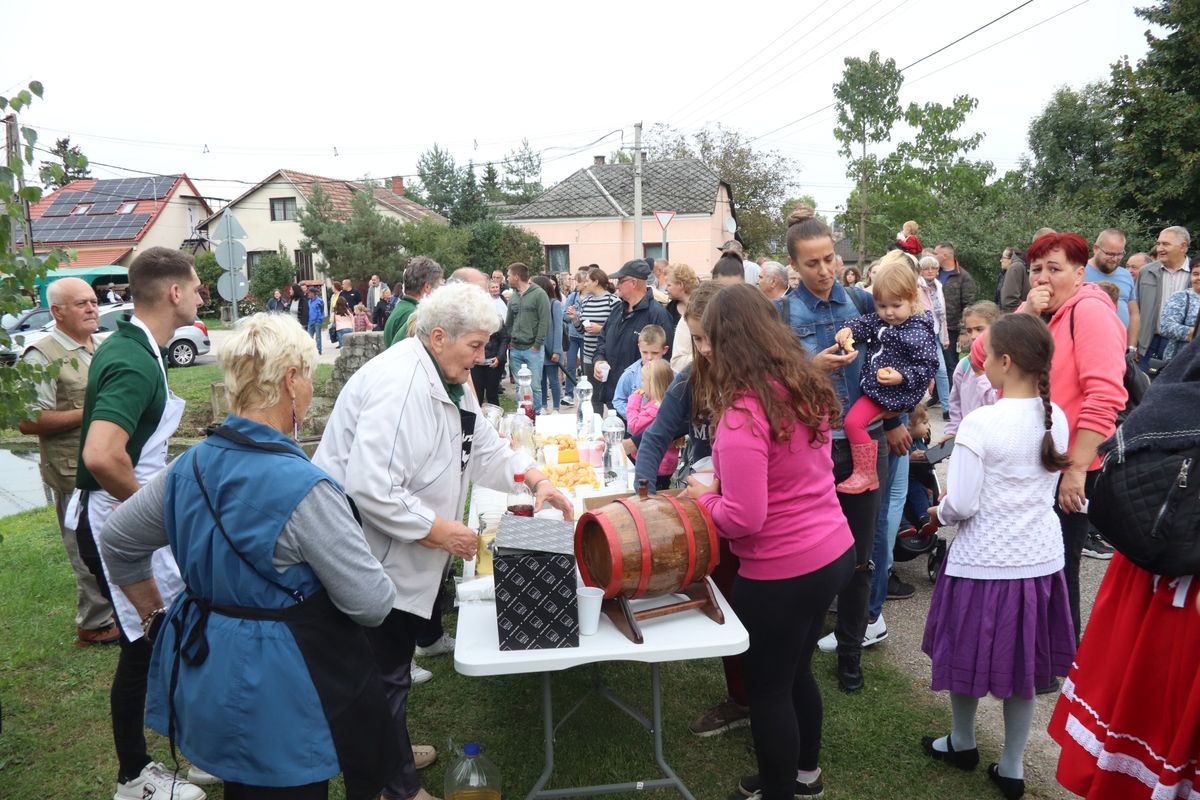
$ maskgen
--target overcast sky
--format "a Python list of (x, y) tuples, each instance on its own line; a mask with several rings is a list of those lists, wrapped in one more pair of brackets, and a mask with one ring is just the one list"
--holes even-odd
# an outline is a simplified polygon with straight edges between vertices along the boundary
[[(161, 3), (11, 3), (4, 11), (6, 34), (0, 53), (0, 88), (8, 95), (34, 78), (44, 82), (47, 97), (22, 118), (40, 129), (45, 147), (66, 133), (92, 160), (94, 178), (129, 177), (132, 170), (188, 174), (208, 196), (232, 198), (280, 167), (345, 179), (413, 173), (418, 155), (437, 141), (460, 162), (500, 160), (526, 136), (543, 157), (545, 183), (551, 183), (632, 140), (634, 122), (665, 122), (687, 132), (721, 122), (796, 160), (800, 193), (812, 193), (826, 212), (844, 204), (850, 185), (832, 133), (833, 109), (787, 125), (829, 104), (846, 56), (866, 57), (874, 48), (904, 67), (1018, 5), (1022, 0), (833, 0), (819, 5), (783, 2), (588, 4), (574, 2), (446, 3), (231, 3), (219, 0), (195, 6)], [(1004, 170), (1014, 167), (1025, 149), (1026, 128), (1057, 87), (1104, 79), (1119, 56), (1143, 57), (1146, 26), (1122, 0), (1035, 0), (994, 25), (907, 71), (901, 102), (947, 101), (963, 92), (979, 99), (968, 129), (986, 133), (979, 155)]]

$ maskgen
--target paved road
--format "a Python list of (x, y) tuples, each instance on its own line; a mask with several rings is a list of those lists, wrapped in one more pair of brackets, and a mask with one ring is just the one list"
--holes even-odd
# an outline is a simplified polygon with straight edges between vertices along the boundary
[[(232, 330), (214, 329), (209, 331), (212, 347), (209, 354), (197, 358), (196, 364), (216, 364), (216, 355), (222, 343), (226, 341), (232, 334)], [(327, 331), (323, 329), (322, 354), (318, 359), (318, 364), (334, 364), (340, 351), (329, 340)]]

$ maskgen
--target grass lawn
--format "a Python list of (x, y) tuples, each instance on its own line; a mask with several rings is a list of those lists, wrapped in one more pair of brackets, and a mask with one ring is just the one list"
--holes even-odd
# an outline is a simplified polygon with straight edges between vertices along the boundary
[[(223, 380), (223, 373), (217, 364), (208, 364), (183, 368), (168, 369), (168, 380), (171, 390), (186, 401), (184, 415), (176, 434), (179, 437), (202, 437), (205, 428), (213, 423), (210, 384)], [(322, 394), (332, 372), (332, 365), (321, 364), (316, 367), (314, 382), (314, 393), (318, 395)]]
[[(117, 654), (114, 648), (73, 648), (73, 581), (50, 509), (45, 509), (0, 520), (0, 641), (0, 700), (5, 714), (0, 743), (0, 796), (7, 800), (111, 797), (116, 767), (111, 745), (107, 693)], [(818, 654), (815, 661), (826, 702), (823, 766), (829, 798), (987, 798), (997, 796), (981, 770), (970, 775), (936, 765), (920, 752), (918, 740), (923, 733), (949, 730), (948, 705), (888, 665), (880, 653), (867, 653), (868, 689), (853, 697), (838, 693), (832, 678), (832, 658)], [(542, 761), (540, 678), (534, 675), (473, 679), (455, 674), (450, 656), (420, 660), (435, 673), (434, 681), (414, 688), (410, 703), (410, 726), (415, 742), (436, 744), (443, 755), (423, 775), (427, 788), (441, 797), (448, 741), (478, 741), (502, 772), (506, 797), (523, 797), (540, 772)], [(716, 660), (667, 664), (663, 669), (667, 760), (700, 800), (726, 798), (741, 775), (755, 771), (748, 728), (702, 740), (688, 734), (687, 724), (697, 713), (723, 697), (723, 675)], [(648, 732), (603, 701), (593, 698), (558, 732), (554, 786), (656, 777)], [(601, 667), (606, 683), (648, 713), (648, 666), (617, 663)], [(590, 667), (560, 673), (554, 682), (558, 714), (591, 683)], [(168, 760), (167, 741), (154, 735), (150, 750), (155, 759)], [(209, 798), (223, 797), (219, 786), (209, 790)], [(997, 754), (984, 751), (985, 764)], [(452, 613), (445, 622), (454, 631)]]

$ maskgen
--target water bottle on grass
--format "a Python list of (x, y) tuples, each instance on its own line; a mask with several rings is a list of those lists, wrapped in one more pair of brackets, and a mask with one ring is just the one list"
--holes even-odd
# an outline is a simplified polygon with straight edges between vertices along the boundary
[(462, 754), (456, 758), (447, 770), (445, 780), (445, 800), (501, 800), (501, 789), (500, 774), (497, 768), (481, 754), (480, 744), (469, 742), (463, 747)]

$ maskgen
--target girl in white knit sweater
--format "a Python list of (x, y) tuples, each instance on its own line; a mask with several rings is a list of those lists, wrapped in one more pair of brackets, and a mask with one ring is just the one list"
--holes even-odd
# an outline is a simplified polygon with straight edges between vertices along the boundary
[(988, 767), (988, 776), (1009, 800), (1023, 795), (1023, 754), (1032, 723), (1035, 689), (1067, 674), (1074, 656), (1075, 640), (1064, 572), (1064, 548), (1054, 502), (1059, 472), (1068, 465), (1068, 425), (1064, 412), (1049, 399), (1049, 372), (1055, 343), (1040, 317), (1015, 313), (995, 322), (987, 334), (985, 374), (1003, 398), (994, 405), (977, 408), (961, 422), (948, 475), (947, 493), (930, 514), (936, 524), (957, 524), (957, 532), (933, 593), (922, 649), (932, 658), (932, 689), (950, 691), (953, 726), (949, 736), (923, 738), (923, 747), (932, 757), (968, 771), (978, 764), (974, 723), (978, 699), (990, 693), (1004, 701), (1005, 743), (1001, 761)]

